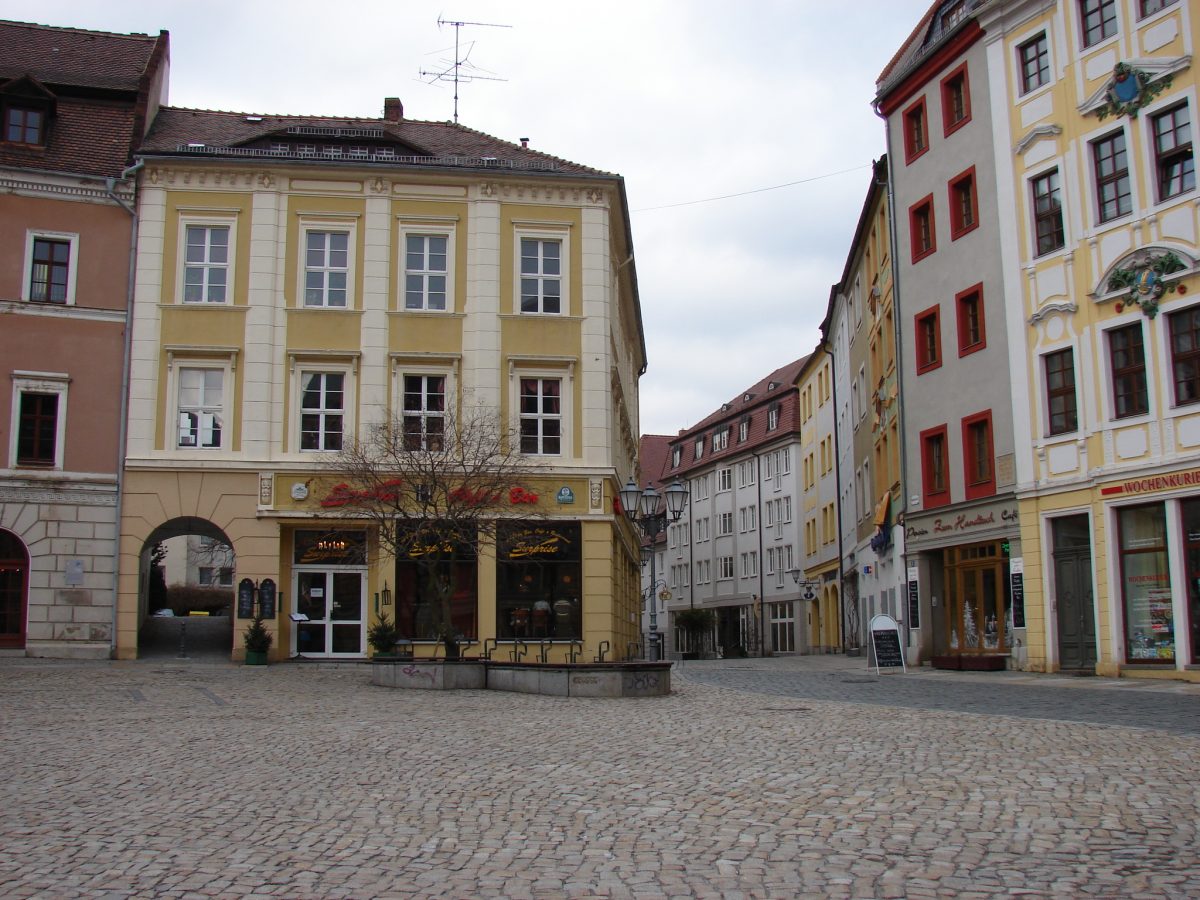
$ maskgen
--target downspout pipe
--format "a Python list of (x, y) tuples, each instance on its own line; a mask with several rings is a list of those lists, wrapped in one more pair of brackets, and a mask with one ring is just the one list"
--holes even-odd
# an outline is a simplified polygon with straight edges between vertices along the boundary
[[(751, 452), (755, 462), (755, 473), (757, 500), (756, 505), (756, 530), (758, 534), (758, 577), (759, 583), (758, 606), (760, 657), (765, 657), (765, 586), (763, 573), (765, 568), (765, 549), (763, 543), (764, 524), (762, 493), (762, 476), (761, 457), (758, 452)], [(752, 597), (752, 612), (754, 601)]]
[[(137, 237), (139, 222), (136, 208), (138, 188), (137, 174), (144, 166), (144, 160), (140, 160), (123, 170), (119, 179), (110, 177), (106, 181), (106, 191), (111, 199), (131, 216), (131, 233), (128, 263), (126, 313), (124, 328), (123, 355), (120, 396), (119, 428), (116, 467), (116, 513), (113, 560), (112, 629), (110, 633), (110, 657), (115, 656), (117, 640), (120, 563), (121, 517), (124, 493), (124, 460), (128, 430), (130, 371), (132, 348), (132, 336)], [(128, 181), (133, 178), (133, 203), (127, 203), (116, 192), (117, 181)]]

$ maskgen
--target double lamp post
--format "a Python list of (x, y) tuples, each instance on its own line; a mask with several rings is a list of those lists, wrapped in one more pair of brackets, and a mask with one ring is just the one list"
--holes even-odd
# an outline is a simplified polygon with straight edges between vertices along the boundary
[[(622, 508), (629, 521), (636, 526), (649, 543), (648, 550), (651, 566), (650, 586), (647, 600), (649, 611), (649, 644), (646, 657), (655, 662), (662, 658), (661, 637), (657, 627), (657, 605), (655, 593), (657, 586), (656, 557), (656, 544), (658, 538), (670, 524), (678, 522), (681, 517), (689, 495), (688, 488), (677, 479), (660, 494), (651, 484), (642, 490), (631, 477), (620, 492)], [(643, 554), (647, 548), (643, 544)], [(662, 503), (665, 499), (665, 509)]]

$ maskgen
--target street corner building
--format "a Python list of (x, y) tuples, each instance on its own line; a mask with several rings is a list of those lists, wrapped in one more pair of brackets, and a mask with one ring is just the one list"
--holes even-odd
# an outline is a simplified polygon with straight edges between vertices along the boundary
[(551, 660), (627, 647), (638, 639), (638, 539), (613, 504), (619, 485), (635, 473), (639, 379), (647, 364), (623, 179), (454, 124), (406, 119), (399, 99), (387, 98), (378, 119), (311, 118), (161, 107), (139, 151), (138, 250), (133, 308), (127, 453), (120, 537), (117, 655), (137, 657), (139, 629), (151, 612), (147, 588), (154, 546), (186, 533), (231, 547), (235, 601), (230, 654), (241, 657), (244, 619), (261, 612), (275, 636), (274, 657), (366, 658), (369, 627), (387, 616), (420, 659), (438, 652), (426, 589), (410, 562), (429, 547), (406, 547), (394, 555), (373, 526), (351, 510), (354, 492), (329, 469), (338, 452), (381, 423), (400, 420), (418, 436), (442, 435), (442, 419), (475, 406), (493, 410), (505, 431), (520, 435), (520, 453), (538, 459), (537, 473), (505, 494), (493, 538), (446, 550), (454, 584), (451, 611), (456, 636), (477, 649), (546, 641)]
[(0, 262), (0, 475), (0, 653), (106, 659), (114, 647), (115, 576), (127, 313), (131, 292), (135, 187), (132, 156), (166, 94), (169, 37), (104, 33), (0, 21), (0, 241), (6, 249)]

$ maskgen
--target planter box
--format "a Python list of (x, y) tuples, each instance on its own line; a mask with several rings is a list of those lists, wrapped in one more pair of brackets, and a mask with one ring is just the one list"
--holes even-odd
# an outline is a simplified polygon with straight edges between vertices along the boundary
[(961, 656), (961, 669), (973, 671), (1005, 671), (1007, 657), (996, 655), (965, 655)]
[(484, 661), (404, 661), (378, 658), (372, 662), (372, 685), (394, 688), (430, 690), (485, 689), (554, 696), (629, 697), (665, 696), (670, 693), (671, 662), (641, 662), (586, 664), (507, 663)]
[(931, 664), (933, 668), (948, 670), (961, 670), (963, 657), (960, 655), (952, 655), (938, 656), (934, 655), (931, 660)]
[(259, 651), (245, 650), (245, 665), (252, 666), (264, 666), (268, 664), (268, 651)]

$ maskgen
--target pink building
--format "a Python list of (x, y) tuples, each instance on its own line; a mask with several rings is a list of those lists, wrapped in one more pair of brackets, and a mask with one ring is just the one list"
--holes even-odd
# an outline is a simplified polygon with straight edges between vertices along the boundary
[(113, 640), (116, 534), (125, 389), (123, 380), (133, 244), (135, 184), (130, 156), (166, 98), (169, 35), (114, 34), (0, 21), (0, 248), (0, 418), (0, 651), (36, 656), (109, 657)]

